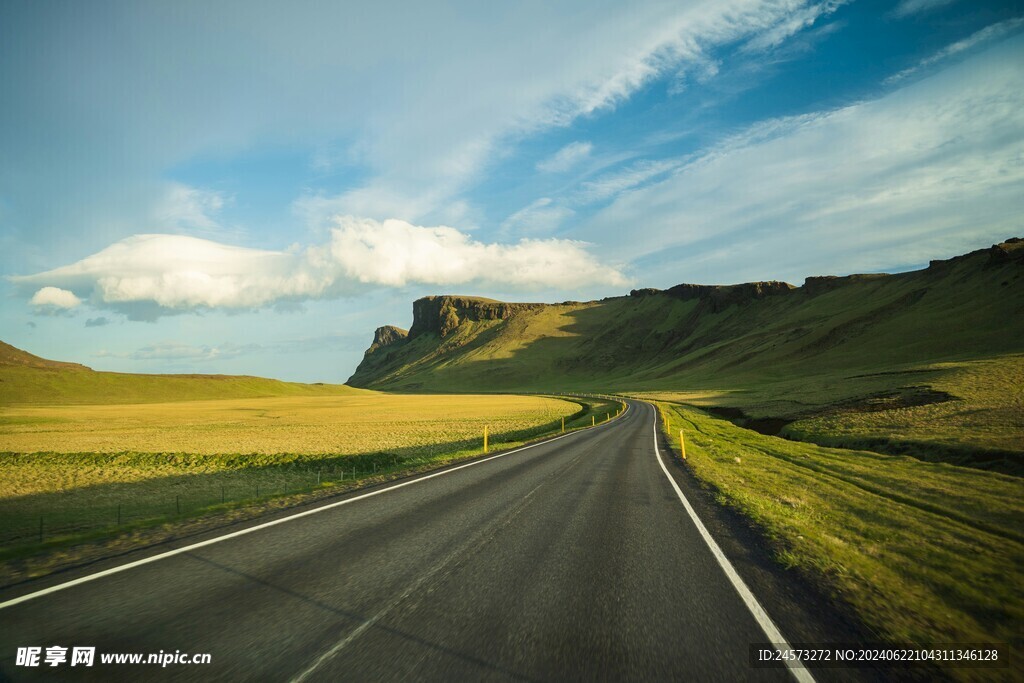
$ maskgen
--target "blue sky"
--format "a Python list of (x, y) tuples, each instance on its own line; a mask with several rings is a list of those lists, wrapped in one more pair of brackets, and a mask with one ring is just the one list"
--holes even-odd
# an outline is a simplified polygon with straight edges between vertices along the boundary
[(117, 371), (255, 374), (302, 381), (344, 381), (380, 324), (410, 325), (412, 300), (425, 294), (468, 293), (510, 300), (590, 300), (645, 286), (781, 279), (800, 284), (807, 275), (906, 270), (1020, 234), (1024, 203), (1024, 3), (957, 0), (677, 0), (666, 2), (457, 3), (0, 2), (0, 339), (40, 355)]

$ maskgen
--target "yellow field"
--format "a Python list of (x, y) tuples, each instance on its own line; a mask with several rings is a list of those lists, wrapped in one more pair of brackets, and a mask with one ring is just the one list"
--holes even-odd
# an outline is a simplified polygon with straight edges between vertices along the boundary
[(216, 454), (356, 454), (450, 442), (479, 436), (486, 424), (496, 434), (530, 428), (576, 413), (578, 404), (542, 397), (483, 395), (390, 395), (367, 392), (349, 396), (300, 397), (195, 401), (157, 404), (18, 407), (0, 410), (0, 452), (114, 453), (118, 452)]
[(22, 406), (0, 409), (0, 556), (47, 543), (68, 544), (85, 535), (119, 533), (127, 525), (154, 524), (286, 495), (304, 494), (440, 465), (481, 454), (484, 426), (489, 427), (491, 448), (508, 448), (560, 429), (563, 416), (567, 430), (590, 426), (593, 416), (615, 411), (620, 404), (591, 398), (584, 409), (578, 403), (543, 397), (496, 395), (393, 395), (361, 390), (347, 395), (211, 400), (119, 405)]

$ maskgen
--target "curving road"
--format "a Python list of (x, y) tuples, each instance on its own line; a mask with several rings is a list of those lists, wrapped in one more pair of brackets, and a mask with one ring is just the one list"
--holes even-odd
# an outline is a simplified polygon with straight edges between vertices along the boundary
[[(16, 680), (156, 680), (307, 681), (362, 680), (791, 680), (805, 670), (753, 669), (747, 665), (748, 644), (769, 640), (753, 609), (711, 550), (656, 453), (653, 407), (633, 402), (617, 421), (501, 456), (335, 500), (332, 506), (256, 526), (250, 531), (172, 551), (100, 577), (81, 572), (82, 583), (27, 586), (0, 594), (0, 676)], [(98, 653), (211, 653), (210, 665), (102, 665), (25, 668), (15, 665), (18, 646), (95, 646)]]

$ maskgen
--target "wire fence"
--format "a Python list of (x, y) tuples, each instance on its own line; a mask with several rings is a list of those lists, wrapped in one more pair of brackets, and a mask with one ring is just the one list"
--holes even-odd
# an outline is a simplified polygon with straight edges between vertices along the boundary
[(426, 464), (431, 457), (407, 458), (383, 455), (369, 461), (338, 466), (266, 468), (181, 476), (173, 484), (161, 481), (141, 481), (133, 484), (109, 486), (110, 492), (71, 491), (30, 496), (7, 503), (0, 510), (0, 550), (68, 538), (108, 532), (194, 516), (199, 513), (303, 493)]

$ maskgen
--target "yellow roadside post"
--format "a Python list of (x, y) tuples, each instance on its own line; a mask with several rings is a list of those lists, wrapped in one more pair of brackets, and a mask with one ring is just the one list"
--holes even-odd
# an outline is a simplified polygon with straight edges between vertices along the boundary
[(488, 453), (488, 426), (485, 425), (483, 435), (483, 449), (484, 453)]
[(596, 424), (596, 416), (594, 415), (592, 415), (592, 426), (595, 426)]
[(565, 431), (565, 420), (564, 415), (561, 419), (561, 432), (564, 433)]
[(683, 430), (680, 428), (679, 437), (680, 439), (681, 457), (684, 461), (687, 457), (686, 454), (684, 436)]

